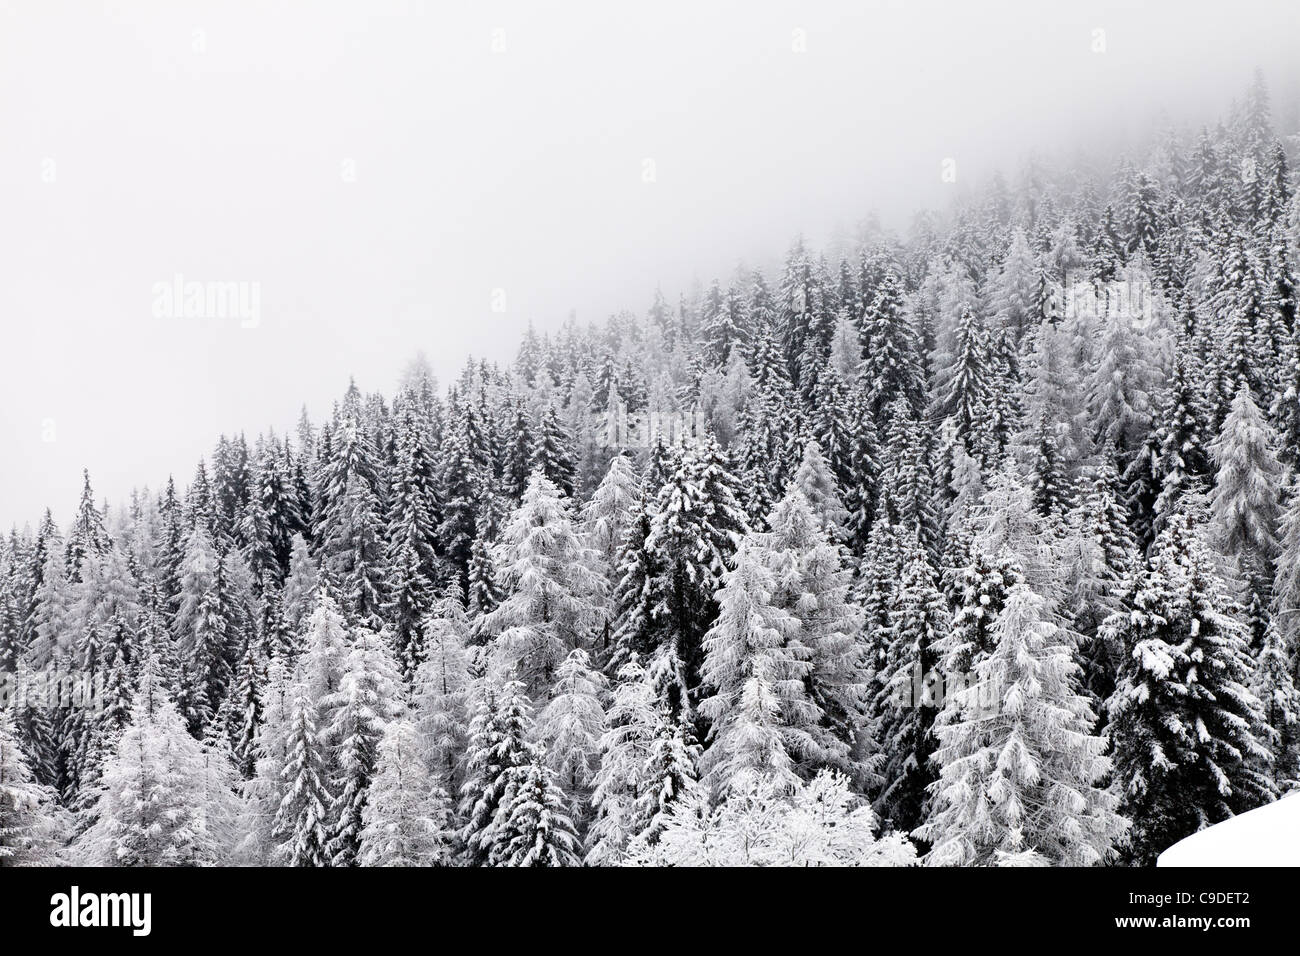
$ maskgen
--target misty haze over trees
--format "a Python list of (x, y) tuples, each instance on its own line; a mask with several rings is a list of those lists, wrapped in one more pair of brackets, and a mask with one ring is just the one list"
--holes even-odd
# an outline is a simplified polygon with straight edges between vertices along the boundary
[(778, 274), (744, 270), (596, 324), (526, 335), (509, 367), (470, 360), (445, 390), (418, 360), (389, 397), (350, 384), (326, 420), (222, 439), (198, 467), (111, 508), (96, 499), (90, 474), (75, 512), (12, 531), (0, 546), (0, 668), (8, 682), (0, 722), (0, 865), (72, 862), (109, 865), (1144, 865), (1181, 837), (1284, 795), (1297, 785), (1300, 639), (1300, 332), (1295, 319), (1300, 210), (1295, 191), (1296, 131), (1274, 129), (1264, 82), (1256, 80), (1219, 126), (1160, 132), (1102, 176), (1034, 161), (897, 237), (869, 227), (831, 255), (795, 239)]

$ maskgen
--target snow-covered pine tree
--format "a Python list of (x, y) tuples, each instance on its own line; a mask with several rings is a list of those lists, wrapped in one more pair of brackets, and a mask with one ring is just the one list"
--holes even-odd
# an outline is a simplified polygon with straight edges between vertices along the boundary
[[(703, 635), (716, 615), (715, 595), (740, 537), (748, 530), (748, 520), (738, 503), (736, 480), (727, 467), (724, 454), (711, 435), (684, 451), (673, 474), (659, 492), (645, 545), (659, 573), (652, 585), (656, 603), (652, 609), (652, 621), (661, 628), (658, 647), (670, 646), (683, 665), (687, 689), (693, 692), (698, 685), (703, 656)], [(674, 714), (690, 709), (690, 702), (673, 700)]]
[(1098, 360), (1085, 385), (1088, 411), (1098, 445), (1108, 443), (1114, 446), (1126, 467), (1146, 437), (1152, 424), (1152, 393), (1159, 382), (1159, 369), (1153, 365), (1151, 344), (1142, 333), (1135, 329), (1130, 314), (1114, 311), (1108, 315), (1098, 345)]
[(931, 789), (932, 809), (917, 834), (933, 845), (925, 861), (932, 865), (989, 865), (1002, 855), (1034, 852), (1051, 864), (1085, 866), (1107, 861), (1125, 830), (1125, 822), (1115, 811), (1117, 800), (1103, 785), (1110, 768), (1105, 739), (1090, 734), (1095, 717), (1086, 699), (1074, 690), (1079, 669), (1064, 633), (1049, 618), (1047, 602), (1023, 583), (1013, 586), (995, 625), (996, 641), (992, 654), (975, 664), (975, 683), (956, 693), (961, 718), (937, 726), (939, 778)]
[(856, 774), (852, 756), (858, 734), (869, 711), (868, 652), (863, 640), (863, 614), (851, 597), (851, 574), (841, 559), (841, 550), (828, 538), (801, 491), (794, 487), (777, 505), (768, 519), (769, 532), (751, 534), (760, 559), (773, 574), (772, 604), (792, 617), (796, 629), (788, 636), (793, 647), (801, 648), (811, 669), (805, 680), (810, 700), (821, 713), (817, 724), (808, 728), (814, 748), (800, 763), (800, 773), (807, 777), (825, 766)]
[(332, 867), (354, 866), (359, 850), (364, 810), (371, 781), (374, 777), (380, 741), (386, 724), (402, 715), (405, 708), (402, 678), (385, 637), (363, 628), (357, 632), (344, 661), (338, 696), (341, 701), (324, 738), (334, 746), (333, 759), (328, 762), (335, 774), (329, 787), (334, 798), (330, 808), (329, 840), (326, 848)]
[(55, 734), (57, 711), (48, 688), (33, 672), (24, 657), (20, 657), (12, 678), (11, 716), (18, 746), (23, 753), (31, 773), (39, 784), (52, 788), (57, 784), (59, 746)]
[(1038, 269), (1023, 229), (1017, 228), (1012, 231), (1009, 243), (998, 274), (991, 280), (990, 305), (1002, 328), (1010, 332), (1015, 343), (1020, 343), (1036, 312)]
[(569, 813), (567, 797), (556, 779), (556, 771), (549, 766), (545, 747), (531, 743), (527, 749), (527, 761), (507, 771), (506, 797), (497, 816), (494, 848), (491, 861), (495, 866), (516, 867), (560, 867), (581, 865), (580, 844)]
[(1082, 672), (1082, 688), (1093, 698), (1095, 710), (1103, 707), (1113, 691), (1121, 650), (1099, 630), (1102, 622), (1120, 607), (1124, 587), (1138, 563), (1135, 543), (1116, 493), (1117, 480), (1109, 455), (1103, 453), (1092, 475), (1083, 499), (1069, 515), (1060, 550), (1064, 581), (1060, 610), (1073, 630), (1080, 636), (1078, 651)]
[(1006, 554), (993, 558), (981, 548), (974, 548), (967, 564), (953, 571), (947, 590), (954, 608), (951, 626), (948, 635), (936, 642), (935, 649), (940, 654), (941, 670), (947, 675), (963, 675), (971, 673), (976, 663), (991, 653), (995, 645), (994, 625), (1005, 604), (1008, 593), (1016, 585), (1025, 581), (1016, 559)]
[(297, 867), (324, 867), (331, 863), (328, 849), (330, 810), (333, 800), (325, 782), (327, 767), (325, 747), (317, 731), (317, 710), (305, 684), (298, 684), (292, 690), (292, 701), (284, 750), (285, 761), (279, 772), (282, 799), (276, 810), (271, 832), (275, 844), (271, 858), (281, 865)]
[[(225, 846), (220, 829), (210, 826), (216, 814), (210, 803), (209, 770), (203, 748), (191, 735), (162, 686), (156, 659), (145, 662), (129, 723), (104, 765), (93, 813), (94, 824), (82, 835), (75, 848), (80, 859), (91, 865), (136, 866), (178, 866), (215, 865), (225, 862), (231, 847)], [(221, 773), (233, 775), (233, 768), (226, 767)]]
[(350, 619), (367, 626), (380, 627), (388, 572), (384, 552), (385, 530), (381, 478), (370, 433), (354, 415), (348, 415), (340, 423), (331, 452), (320, 478), (326, 504), (315, 529), (322, 565), (329, 570), (332, 581), (339, 587), (341, 604)]
[(300, 633), (304, 622), (316, 605), (316, 587), (319, 576), (319, 569), (302, 534), (295, 534), (292, 538), (288, 573), (280, 597), (285, 625), (291, 635)]
[(797, 760), (817, 755), (811, 728), (821, 719), (820, 709), (809, 697), (805, 682), (812, 669), (809, 649), (790, 640), (798, 626), (794, 617), (772, 603), (776, 585), (773, 573), (763, 564), (756, 543), (746, 537), (736, 553), (734, 567), (727, 574), (718, 595), (719, 616), (704, 638), (705, 659), (701, 677), (709, 694), (700, 705), (700, 713), (711, 722), (707, 745), (701, 763), (702, 779), (719, 796), (755, 775), (773, 777), (795, 786)]
[(845, 487), (844, 503), (848, 513), (847, 526), (849, 537), (848, 545), (853, 554), (861, 556), (866, 547), (874, 519), (879, 490), (878, 484), (881, 451), (877, 432), (873, 420), (867, 412), (867, 396), (864, 387), (855, 387), (849, 396), (849, 418), (851, 425), (851, 435), (848, 459), (851, 477)]
[(220, 561), (209, 535), (201, 525), (190, 532), (180, 570), (179, 589), (172, 625), (177, 651), (188, 678), (187, 686), (180, 688), (179, 707), (192, 729), (201, 729), (219, 706), (221, 693), (228, 679), (226, 654), (227, 628), (220, 591)]
[(670, 808), (657, 841), (639, 840), (632, 846), (628, 864), (638, 866), (905, 866), (916, 864), (916, 850), (902, 833), (877, 834), (877, 820), (870, 808), (851, 789), (848, 777), (825, 770), (807, 784), (799, 784), (793, 793), (771, 778), (752, 778), (715, 807), (711, 805), (704, 787), (694, 788)]
[(22, 866), (51, 865), (57, 862), (59, 827), (56, 814), (57, 800), (54, 791), (37, 780), (19, 744), (17, 731), (8, 708), (0, 708), (0, 866)]
[(932, 731), (943, 685), (936, 686), (938, 655), (936, 648), (948, 632), (951, 618), (937, 586), (937, 575), (914, 535), (909, 538), (903, 572), (893, 600), (886, 667), (879, 683), (885, 699), (878, 701), (875, 710), (881, 716), (875, 730), (883, 759), (879, 772), (884, 780), (875, 809), (890, 826), (908, 833), (924, 822), (929, 803), (927, 788), (936, 780), (931, 758), (938, 744)]
[(632, 460), (628, 455), (620, 454), (612, 458), (604, 477), (589, 501), (584, 505), (581, 512), (580, 529), (585, 544), (595, 555), (597, 568), (610, 583), (610, 590), (617, 583), (615, 579), (620, 546), (630, 526), (636, 518), (641, 499), (641, 483), (635, 472)]
[(636, 512), (619, 545), (613, 576), (613, 591), (610, 603), (613, 613), (613, 629), (608, 646), (599, 649), (606, 675), (614, 676), (635, 654), (646, 660), (657, 647), (659, 627), (654, 611), (659, 602), (656, 590), (664, 582), (656, 553), (647, 548), (654, 504), (648, 490), (644, 488)]
[(644, 777), (655, 743), (657, 726), (656, 708), (665, 705), (657, 699), (649, 676), (634, 654), (619, 669), (606, 717), (608, 726), (600, 740), (600, 758), (591, 800), (595, 817), (587, 835), (587, 864), (600, 866), (616, 864), (621, 861), (630, 841), (650, 824), (642, 812), (644, 795), (653, 785)]
[(1295, 665), (1283, 642), (1280, 630), (1271, 620), (1255, 660), (1250, 684), (1252, 692), (1261, 702), (1264, 732), (1267, 736), (1266, 745), (1270, 751), (1269, 772), (1279, 791), (1286, 792), (1300, 786), (1300, 692), (1296, 687), (1293, 673)]
[(681, 720), (675, 719), (666, 705), (660, 704), (656, 711), (654, 732), (639, 778), (640, 792), (632, 808), (632, 815), (641, 828), (635, 839), (651, 844), (657, 841), (666, 825), (668, 811), (696, 785), (702, 752), (689, 728)]
[(792, 483), (802, 494), (821, 526), (822, 531), (831, 542), (840, 543), (846, 541), (849, 515), (841, 501), (836, 480), (823, 456), (820, 444), (815, 440), (805, 443), (802, 459)]
[(422, 625), (434, 599), (439, 573), (439, 561), (436, 552), (437, 509), (434, 467), (416, 411), (409, 402), (404, 404), (397, 424), (395, 465), (390, 472), (386, 562), (389, 572), (387, 600), (383, 610), (391, 632), (396, 654), (406, 680), (411, 682), (418, 667)]
[(65, 550), (65, 561), (67, 577), (70, 582), (80, 582), (82, 565), (88, 556), (101, 554), (109, 547), (110, 539), (105, 527), (103, 513), (96, 507), (88, 473), (86, 469), (83, 473), (84, 483), (80, 501), (72, 528), (69, 533)]
[(32, 638), (26, 652), (28, 662), (33, 669), (40, 670), (47, 668), (58, 652), (67, 649), (72, 637), (73, 590), (69, 584), (66, 573), (66, 559), (63, 554), (52, 551), (45, 558), (41, 583), (34, 593), (34, 605), (30, 619)]
[(602, 658), (613, 641), (617, 607), (617, 592), (622, 577), (621, 560), (623, 543), (632, 525), (640, 520), (643, 500), (641, 482), (636, 474), (631, 458), (620, 453), (612, 459), (604, 477), (589, 501), (583, 506), (579, 528), (581, 539), (592, 555), (593, 568), (604, 580), (604, 596), (603, 621), (598, 646)]
[(558, 413), (553, 405), (548, 405), (540, 417), (530, 462), (532, 473), (540, 472), (556, 488), (566, 501), (572, 499), (574, 491), (575, 466), (570, 437), (559, 420)]
[(590, 554), (573, 527), (568, 510), (556, 486), (539, 470), (534, 471), (521, 503), (497, 542), (494, 558), (505, 594), (502, 604), (482, 619), (482, 630), (493, 638), (493, 653), (504, 673), (516, 673), (526, 681), (530, 695), (540, 700), (548, 699), (557, 668), (572, 649), (590, 645), (603, 597), (602, 581), (591, 565)]
[(362, 814), (363, 826), (360, 834), (358, 864), (369, 867), (404, 867), (446, 865), (451, 862), (450, 802), (446, 792), (437, 784), (424, 763), (420, 735), (414, 724), (404, 718), (387, 723), (378, 749), (376, 769)]
[(244, 779), (250, 778), (255, 773), (257, 757), (257, 737), (262, 718), (262, 686), (265, 676), (263, 663), (253, 646), (249, 644), (242, 655), (227, 702), (227, 709), (233, 718), (228, 728), (232, 747), (231, 755), (237, 770)]
[(878, 431), (883, 431), (885, 410), (901, 397), (915, 415), (923, 413), (925, 382), (920, 342), (910, 317), (906, 314), (902, 294), (897, 277), (891, 271), (885, 277), (873, 301), (866, 311), (866, 341), (870, 343), (860, 375), (867, 389), (867, 406)]
[(1279, 551), (1278, 530), (1281, 511), (1283, 468), (1276, 456), (1276, 434), (1256, 405), (1248, 387), (1241, 386), (1212, 449), (1217, 470), (1210, 500), (1210, 535), (1215, 545), (1224, 554), (1236, 560), (1253, 598), (1265, 606), (1270, 599), (1275, 559)]
[(288, 761), (288, 745), (294, 695), (292, 680), (283, 661), (272, 659), (267, 666), (265, 684), (261, 697), (261, 720), (256, 732), (254, 774), (242, 785), (243, 809), (241, 815), (242, 835), (236, 848), (235, 861), (264, 866), (270, 862), (276, 842), (273, 836), (274, 821), (285, 792), (281, 772)]
[(935, 411), (941, 418), (953, 420), (955, 437), (970, 457), (983, 459), (990, 441), (990, 383), (988, 377), (989, 346), (987, 334), (976, 312), (967, 305), (962, 311), (957, 331), (955, 363), (946, 370), (947, 378), (946, 389), (939, 397)]
[(306, 622), (302, 639), (303, 651), (297, 664), (307, 695), (316, 708), (315, 717), (321, 730), (327, 730), (340, 703), (338, 696), (340, 690), (351, 637), (337, 603), (326, 588), (318, 586), (316, 606)]
[(422, 756), (434, 780), (449, 794), (459, 794), (463, 778), (468, 736), (471, 681), (468, 642), (468, 623), (457, 598), (441, 598), (425, 624), (423, 660), (416, 675), (412, 705), (422, 747)]
[(1030, 479), (1034, 505), (1040, 514), (1048, 518), (1059, 518), (1067, 511), (1071, 503), (1071, 487), (1058, 446), (1058, 426), (1044, 413), (1039, 419), (1036, 435), (1036, 444)]
[(1225, 584), (1215, 571), (1213, 558), (1192, 516), (1184, 513), (1172, 519), (1158, 540), (1149, 566), (1133, 580), (1124, 609), (1107, 619), (1101, 631), (1123, 650), (1116, 689), (1107, 705), (1109, 721), (1106, 732), (1113, 745), (1113, 784), (1121, 799), (1120, 811), (1133, 822), (1124, 854), (1135, 863), (1149, 864), (1161, 851), (1191, 833), (1272, 799), (1273, 784), (1256, 767), (1269, 754), (1259, 740), (1262, 733), (1260, 703), (1246, 686), (1251, 665), (1247, 632), (1242, 622), (1223, 610), (1228, 604)]
[(1285, 497), (1286, 505), (1279, 522), (1280, 544), (1276, 561), (1271, 616), (1281, 632), (1284, 644), (1295, 655), (1300, 655), (1300, 479), (1293, 475), (1288, 485)]
[(558, 783), (575, 806), (582, 807), (588, 802), (592, 783), (599, 765), (600, 740), (607, 728), (602, 699), (607, 682), (599, 672), (592, 669), (590, 658), (585, 650), (578, 648), (569, 653), (557, 670), (551, 699), (539, 715), (535, 731), (535, 740), (541, 743)]
[(1162, 529), (1165, 518), (1179, 510), (1181, 498), (1190, 491), (1196, 491), (1211, 473), (1211, 459), (1206, 447), (1206, 418), (1202, 390), (1194, 375), (1192, 347), (1186, 335), (1180, 335), (1159, 424), (1160, 438), (1160, 495), (1155, 504), (1156, 532)]
[(533, 727), (530, 701), (523, 683), (515, 680), (498, 687), (488, 678), (482, 682), (469, 731), (465, 781), (461, 788), (460, 814), (465, 821), (460, 833), (469, 862), (480, 866), (492, 863), (501, 851), (500, 836), (503, 815), (509, 811), (510, 783), (514, 772), (532, 760), (533, 756), (529, 743)]

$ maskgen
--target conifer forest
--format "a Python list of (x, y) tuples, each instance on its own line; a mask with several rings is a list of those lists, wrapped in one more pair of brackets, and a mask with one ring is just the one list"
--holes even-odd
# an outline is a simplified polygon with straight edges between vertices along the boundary
[(1300, 788), (1300, 213), (1297, 130), (1282, 124), (1263, 76), (1246, 74), (1219, 123), (1151, 127), (1138, 148), (1097, 160), (1030, 157), (895, 232), (870, 219), (834, 242), (774, 235), (770, 262), (661, 292), (603, 320), (531, 325), (506, 362), (459, 356), (460, 373), (440, 382), (422, 355), (395, 382), (337, 381), (330, 412), (218, 436), (187, 474), (135, 473), (129, 499), (107, 502), (86, 470), (80, 500), (52, 500), (0, 541), (0, 866), (1147, 866), (1179, 840)]

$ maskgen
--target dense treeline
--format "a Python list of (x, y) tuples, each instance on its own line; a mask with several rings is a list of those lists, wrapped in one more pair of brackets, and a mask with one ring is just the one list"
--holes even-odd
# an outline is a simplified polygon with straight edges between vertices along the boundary
[[(1050, 864), (1147, 863), (1178, 838), (1285, 793), (1296, 782), (1300, 631), (1300, 344), (1295, 293), (1300, 217), (1288, 151), (1271, 126), (1266, 90), (1258, 79), (1227, 124), (1189, 136), (1171, 130), (1103, 176), (1030, 163), (1012, 187), (999, 179), (943, 216), (922, 215), (905, 241), (866, 226), (835, 262), (796, 241), (778, 275), (746, 270), (647, 313), (525, 338), (511, 367), (471, 361), (445, 393), (416, 361), (391, 399), (350, 386), (324, 423), (302, 418), (294, 433), (222, 438), (183, 490), (172, 480), (112, 511), (96, 502), (89, 476), (72, 522), (14, 531), (0, 550), (0, 670), (13, 675), (0, 721), (0, 863), (384, 865), (690, 863)], [(92, 682), (95, 707), (36, 693), (50, 673)]]

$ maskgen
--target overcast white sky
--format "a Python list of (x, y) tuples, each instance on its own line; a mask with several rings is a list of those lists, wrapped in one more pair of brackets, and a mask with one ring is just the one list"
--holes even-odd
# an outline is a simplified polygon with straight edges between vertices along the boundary
[[(172, 471), (183, 484), (219, 434), (292, 425), (303, 402), (318, 419), (354, 374), (362, 388), (390, 391), (404, 362), (423, 348), (444, 383), (470, 354), (509, 359), (528, 320), (543, 328), (647, 306), (656, 282), (667, 292), (782, 253), (798, 231), (815, 241), (877, 209), (888, 224), (904, 226), (913, 209), (946, 201), (938, 163), (955, 157), (960, 184), (981, 178), (1031, 149), (1056, 150), (1142, 131), (1158, 106), (1188, 120), (1219, 115), (1262, 65), (1284, 109), (1300, 19), (1295, 2), (1172, 3), (682, 2), (627, 3), (211, 2), (0, 0), (0, 523), (35, 521), (47, 502), (64, 523), (75, 506), (84, 464), (100, 494), (117, 503), (136, 484), (159, 485)], [(188, 280), (260, 283), (260, 324), (154, 316), (153, 286), (180, 273)], [(1094, 28), (1106, 30), (1106, 53), (1091, 52)], [(506, 313), (490, 309), (495, 288), (506, 290)], [(657, 182), (643, 182), (643, 160), (654, 160)], [(794, 30), (804, 30), (807, 52), (794, 52)]]

